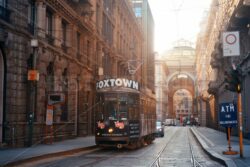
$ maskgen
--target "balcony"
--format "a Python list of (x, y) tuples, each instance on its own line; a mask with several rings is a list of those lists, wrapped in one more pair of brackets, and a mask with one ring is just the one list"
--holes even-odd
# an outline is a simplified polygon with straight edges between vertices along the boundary
[(1, 6), (0, 7), (0, 18), (5, 21), (8, 22), (10, 21), (10, 12), (11, 14), (10, 10), (5, 7)]

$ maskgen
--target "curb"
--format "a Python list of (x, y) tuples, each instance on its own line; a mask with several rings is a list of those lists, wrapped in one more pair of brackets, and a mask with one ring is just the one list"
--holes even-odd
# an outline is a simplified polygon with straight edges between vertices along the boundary
[(224, 157), (218, 154), (217, 152), (213, 151), (213, 149), (209, 147), (196, 131), (196, 130), (193, 129), (195, 128), (191, 128), (190, 127), (191, 131), (202, 147), (205, 152), (213, 159), (216, 161), (217, 161), (222, 164), (227, 166), (228, 167), (237, 167), (237, 166), (232, 159)]
[(77, 148), (64, 151), (57, 152), (45, 154), (44, 155), (40, 155), (32, 157), (22, 159), (10, 162), (8, 162), (5, 164), (0, 165), (1, 166), (10, 166), (21, 165), (23, 163), (31, 162), (33, 161), (49, 158), (60, 156), (74, 154), (72, 153), (77, 153), (83, 151), (91, 150), (97, 148), (99, 148), (95, 145), (91, 146), (84, 147), (78, 148)]

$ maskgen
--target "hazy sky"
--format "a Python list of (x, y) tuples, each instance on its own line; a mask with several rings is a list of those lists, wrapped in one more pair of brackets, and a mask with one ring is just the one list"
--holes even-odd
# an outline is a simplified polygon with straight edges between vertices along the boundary
[(212, 0), (148, 0), (152, 11), (155, 23), (155, 51), (161, 53), (173, 47), (173, 43), (177, 40), (182, 38), (191, 41), (195, 43), (196, 37), (200, 29), (200, 22), (203, 15), (204, 17), (204, 11), (209, 9)]

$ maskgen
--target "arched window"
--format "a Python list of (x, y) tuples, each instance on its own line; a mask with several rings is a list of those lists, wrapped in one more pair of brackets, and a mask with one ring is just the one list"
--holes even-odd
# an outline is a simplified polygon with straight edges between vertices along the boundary
[(47, 71), (46, 84), (46, 88), (47, 92), (55, 91), (54, 90), (54, 63), (52, 62), (51, 61), (47, 67)]

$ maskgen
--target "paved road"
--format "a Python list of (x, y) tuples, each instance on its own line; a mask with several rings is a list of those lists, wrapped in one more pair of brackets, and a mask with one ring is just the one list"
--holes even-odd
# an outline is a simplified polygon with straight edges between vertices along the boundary
[(124, 166), (142, 166), (140, 167), (149, 166), (156, 166), (158, 163), (160, 166), (173, 167), (171, 166), (182, 167), (192, 167), (190, 144), (193, 149), (194, 155), (199, 163), (200, 162), (203, 166), (211, 167), (214, 166), (218, 167), (223, 166), (218, 163), (212, 160), (204, 153), (191, 134), (188, 127), (167, 127), (165, 130), (165, 137), (156, 139), (153, 144), (144, 147), (140, 149), (134, 150), (120, 149), (122, 150), (112, 149), (97, 149), (90, 151), (86, 151), (75, 154), (54, 158), (50, 158), (39, 161), (24, 164), (20, 164), (20, 166), (31, 166), (48, 167), (66, 166), (64, 167), (73, 166), (92, 166), (96, 167), (103, 166), (101, 167)]

